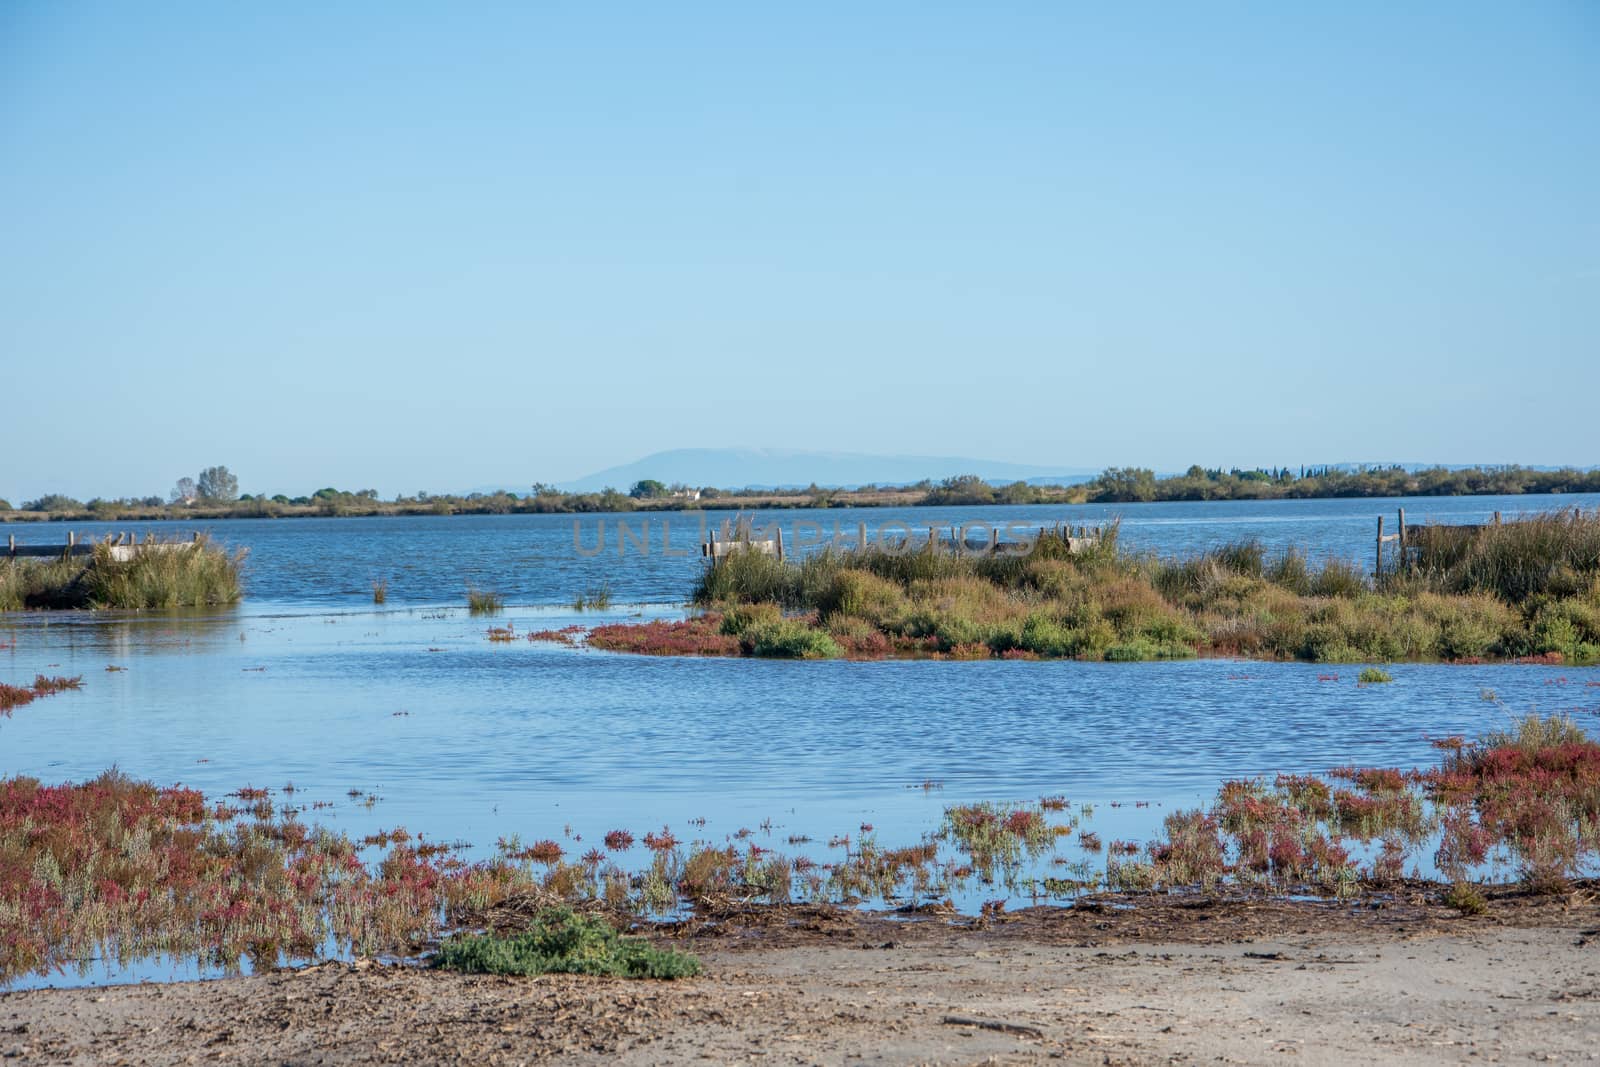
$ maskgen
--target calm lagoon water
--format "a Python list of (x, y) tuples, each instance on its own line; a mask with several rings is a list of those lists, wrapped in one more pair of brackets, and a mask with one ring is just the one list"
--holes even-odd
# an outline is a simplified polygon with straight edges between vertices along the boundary
[[(702, 528), (715, 529), (734, 512), (710, 511), (599, 516), (542, 515), (236, 520), (215, 523), (209, 531), (222, 542), (249, 548), (248, 593), (252, 604), (369, 604), (372, 579), (388, 579), (390, 602), (461, 604), (467, 585), (499, 590), (514, 604), (563, 604), (583, 590), (607, 584), (618, 599), (632, 603), (675, 603), (688, 596), (697, 567)], [(852, 539), (863, 522), (873, 540), (880, 528), (900, 524), (925, 536), (930, 524), (970, 523), (1031, 529), (1062, 523), (1084, 526), (1121, 518), (1123, 542), (1134, 550), (1181, 556), (1236, 539), (1257, 537), (1273, 550), (1295, 545), (1316, 560), (1333, 555), (1371, 565), (1377, 516), (1384, 516), (1392, 533), (1398, 508), (1405, 508), (1408, 522), (1473, 523), (1486, 521), (1498, 510), (1508, 518), (1521, 512), (1576, 506), (1600, 508), (1600, 494), (1573, 495), (957, 508), (883, 508), (762, 511), (753, 517), (782, 525), (787, 543), (839, 534)], [(196, 526), (182, 523), (50, 523), (6, 526), (22, 542), (60, 544), (70, 528), (83, 539), (123, 530), (187, 536)], [(648, 556), (631, 546), (620, 556), (618, 523), (626, 523), (635, 538), (648, 541)], [(574, 549), (595, 552), (602, 525), (606, 536), (603, 550), (587, 557)]]
[[(181, 615), (0, 615), (0, 680), (19, 682), (39, 673), (84, 675), (84, 690), (39, 701), (0, 721), (0, 773), (57, 781), (87, 778), (114, 764), (132, 775), (222, 794), (246, 785), (296, 788), (293, 803), (334, 802), (309, 816), (356, 835), (399, 824), (436, 840), (469, 840), (481, 855), (501, 836), (600, 838), (608, 829), (673, 827), (680, 838), (715, 841), (772, 820), (753, 840), (784, 848), (791, 833), (826, 839), (870, 823), (885, 844), (909, 844), (937, 826), (948, 803), (1061, 796), (1096, 807), (1089, 825), (1107, 839), (1151, 837), (1166, 811), (1205, 802), (1223, 779), (1360, 764), (1413, 766), (1432, 760), (1428, 738), (1497, 726), (1514, 710), (1567, 710), (1600, 727), (1600, 670), (1510, 665), (1395, 665), (1392, 686), (1357, 687), (1358, 667), (1206, 661), (1140, 664), (933, 661), (874, 663), (659, 659), (485, 639), (486, 622), (462, 608), (467, 583), (503, 591), (512, 606), (494, 622), (528, 630), (613, 619), (678, 616), (700, 562), (691, 558), (574, 556), (570, 515), (232, 522), (217, 525), (217, 536), (251, 550), (247, 603), (231, 611)], [(1394, 514), (1395, 500), (1121, 507), (1125, 540), (1138, 548), (1173, 554), (1247, 536), (1345, 556), (1369, 552), (1376, 513)], [(1407, 501), (1408, 520), (1475, 521), (1493, 512), (1579, 502), (1547, 497)], [(971, 509), (985, 521), (1093, 522), (1109, 508)], [(841, 527), (890, 521), (967, 520), (963, 509), (840, 512)], [(581, 615), (560, 604), (604, 581), (620, 599), (652, 603)], [(673, 543), (687, 549), (697, 539), (692, 516), (670, 516)], [(391, 576), (391, 606), (373, 608), (367, 582), (375, 574)], [(59, 539), (61, 531), (19, 526), (27, 542)], [(90, 976), (102, 981), (152, 973), (135, 967)], [(782, 518), (831, 521), (833, 512), (801, 512)], [(354, 788), (377, 796), (372, 807), (346, 795)], [(585, 544), (599, 520), (583, 517)]]

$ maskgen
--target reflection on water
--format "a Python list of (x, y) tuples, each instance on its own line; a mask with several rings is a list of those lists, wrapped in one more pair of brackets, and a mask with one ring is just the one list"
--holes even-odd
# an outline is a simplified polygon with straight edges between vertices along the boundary
[[(466, 839), (482, 857), (501, 836), (599, 841), (608, 830), (674, 827), (681, 838), (721, 842), (750, 827), (757, 843), (782, 849), (791, 835), (824, 841), (870, 823), (884, 844), (910, 844), (939, 825), (947, 804), (1059, 797), (1096, 806), (1091, 827), (1106, 840), (1153, 838), (1168, 811), (1209, 801), (1221, 780), (1346, 765), (1419, 766), (1435, 761), (1428, 739), (1505, 725), (1509, 710), (1570, 711), (1591, 728), (1600, 726), (1600, 670), (1500, 665), (1393, 665), (1391, 686), (1358, 687), (1358, 667), (1221, 661), (1120, 664), (1072, 662), (804, 662), (638, 658), (518, 641), (489, 643), (486, 621), (458, 608), (329, 611), (258, 605), (201, 614), (9, 616), (0, 625), (0, 680), (29, 680), (37, 673), (83, 675), (84, 689), (26, 705), (0, 724), (0, 773), (56, 781), (88, 779), (111, 765), (162, 784), (183, 783), (217, 797), (245, 785), (295, 788), (295, 803), (326, 805), (305, 816), (355, 836), (400, 824), (440, 841)], [(599, 614), (522, 607), (492, 620), (522, 632), (582, 622), (676, 614), (672, 608), (631, 608)]]
[[(1226, 778), (1355, 764), (1412, 765), (1432, 761), (1427, 738), (1502, 725), (1507, 711), (1478, 697), (1493, 688), (1509, 709), (1571, 709), (1591, 723), (1600, 704), (1600, 671), (1501, 665), (1395, 665), (1390, 687), (1357, 687), (1355, 668), (1291, 663), (1200, 661), (1134, 665), (1070, 662), (803, 662), (635, 658), (524, 642), (490, 644), (485, 622), (457, 609), (295, 613), (247, 608), (204, 616), (9, 620), (14, 646), (0, 651), (0, 677), (30, 679), (36, 673), (83, 674), (85, 689), (31, 706), (0, 726), (0, 771), (57, 780), (90, 776), (115, 763), (135, 775), (217, 791), (293, 780), (309, 797), (339, 799), (353, 788), (378, 791), (375, 809), (337, 813), (352, 828), (401, 823), (437, 836), (491, 840), (502, 832), (546, 833), (565, 824), (601, 833), (613, 822), (658, 818), (777, 819), (825, 834), (871, 813), (879, 827), (912, 838), (935, 822), (944, 802), (1065, 794), (1075, 800), (1193, 803)], [(526, 631), (600, 618), (556, 610), (513, 609), (499, 619)], [(927, 780), (944, 783), (934, 796), (908, 787)]]

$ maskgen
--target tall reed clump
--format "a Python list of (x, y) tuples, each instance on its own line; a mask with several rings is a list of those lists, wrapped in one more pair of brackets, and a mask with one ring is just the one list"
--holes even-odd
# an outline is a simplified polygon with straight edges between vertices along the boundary
[(607, 610), (611, 605), (614, 596), (608, 583), (602, 583), (597, 586), (589, 588), (575, 596), (572, 605), (573, 609), (580, 612), (588, 610)]
[(498, 593), (469, 587), (467, 592), (469, 612), (473, 615), (494, 614), (500, 612), (503, 608), (503, 597)]
[(241, 596), (240, 575), (247, 550), (228, 551), (202, 537), (192, 541), (151, 543), (142, 544), (131, 560), (113, 559), (110, 545), (98, 545), (88, 562), (76, 558), (0, 560), (0, 610), (47, 609), (116, 609), (139, 610), (221, 606), (237, 602)]
[(67, 609), (87, 607), (81, 580), (85, 572), (85, 565), (78, 560), (59, 559), (17, 558), (0, 560), (0, 611), (13, 611), (29, 609)]
[(693, 596), (696, 603), (705, 604), (738, 602), (795, 605), (798, 585), (796, 578), (797, 566), (754, 549), (742, 548), (722, 557), (704, 571), (697, 582)]
[(241, 598), (240, 573), (247, 550), (226, 551), (203, 537), (190, 542), (144, 545), (130, 561), (112, 561), (109, 545), (97, 545), (91, 565), (84, 576), (89, 607), (139, 610), (218, 606), (236, 603)]
[(375, 605), (381, 605), (386, 604), (389, 581), (385, 576), (371, 579), (372, 600)]
[(1586, 513), (1576, 507), (1560, 511), (1523, 516), (1506, 523), (1469, 528), (1414, 526), (1407, 536), (1408, 544), (1417, 546), (1410, 562), (1419, 580), (1434, 591), (1446, 593), (1490, 593), (1514, 604), (1542, 595), (1562, 597), (1592, 593), (1600, 573), (1600, 511)]

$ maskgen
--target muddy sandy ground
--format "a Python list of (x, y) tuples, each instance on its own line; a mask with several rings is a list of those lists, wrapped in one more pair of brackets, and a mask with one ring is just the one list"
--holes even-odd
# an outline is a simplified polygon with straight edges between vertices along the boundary
[(1029, 912), (973, 923), (932, 915), (915, 922), (808, 908), (726, 915), (717, 923), (678, 930), (670, 940), (703, 956), (707, 976), (674, 984), (551, 976), (535, 979), (471, 977), (374, 964), (338, 964), (202, 983), (22, 992), (0, 996), (0, 1054), (9, 1063), (518, 1063), (542, 1060), (647, 1064), (684, 1061), (798, 1063), (1117, 1063), (1582, 1062), (1600, 1059), (1600, 910), (1590, 889), (1560, 897), (1495, 899), (1487, 916), (1464, 918), (1419, 897), (1376, 906), (1242, 902)]

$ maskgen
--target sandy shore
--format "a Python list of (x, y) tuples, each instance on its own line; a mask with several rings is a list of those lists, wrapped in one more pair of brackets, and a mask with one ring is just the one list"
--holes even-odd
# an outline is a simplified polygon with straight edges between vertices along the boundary
[(1364, 913), (1358, 908), (1215, 905), (1201, 922), (1129, 923), (1124, 912), (1066, 918), (1040, 914), (972, 927), (798, 914), (775, 930), (724, 924), (714, 932), (685, 930), (675, 939), (703, 955), (708, 975), (692, 981), (658, 983), (551, 976), (537, 979), (470, 977), (367, 963), (338, 964), (202, 983), (20, 992), (0, 996), (0, 1053), (7, 1063), (286, 1063), (290, 1064), (600, 1062), (938, 1063), (1381, 1062), (1582, 1062), (1600, 1059), (1600, 913), (1587, 893), (1467, 920), (1425, 905)]

